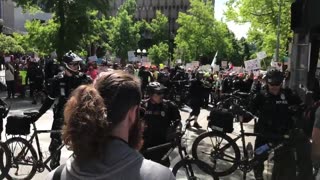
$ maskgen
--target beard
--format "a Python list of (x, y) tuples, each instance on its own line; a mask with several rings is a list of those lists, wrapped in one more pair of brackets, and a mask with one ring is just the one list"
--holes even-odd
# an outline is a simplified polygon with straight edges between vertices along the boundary
[(143, 137), (144, 125), (144, 121), (141, 119), (140, 119), (139, 115), (135, 116), (137, 117), (134, 124), (131, 127), (129, 131), (129, 136), (128, 143), (130, 147), (134, 149), (140, 151), (143, 146)]

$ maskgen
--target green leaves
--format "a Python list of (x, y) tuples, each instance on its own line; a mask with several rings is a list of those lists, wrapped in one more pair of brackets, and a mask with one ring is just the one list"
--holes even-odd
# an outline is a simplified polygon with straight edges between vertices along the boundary
[(108, 23), (109, 24), (109, 28), (107, 32), (109, 36), (109, 44), (113, 52), (117, 57), (121, 58), (122, 62), (126, 60), (128, 55), (128, 51), (133, 50), (137, 48), (138, 41), (140, 40), (140, 25), (139, 23), (135, 23), (133, 19), (133, 15), (130, 15), (127, 10), (128, 9), (132, 9), (128, 6), (130, 5), (135, 6), (135, 4), (133, 4), (129, 1), (129, 5), (125, 3), (122, 5), (127, 7), (125, 8), (120, 8), (120, 9), (116, 16), (111, 18)]
[[(265, 50), (270, 58), (275, 53), (276, 45), (276, 38), (278, 26), (278, 16), (281, 12), (280, 35), (281, 33), (280, 48), (280, 55), (281, 53), (284, 57), (287, 52), (288, 39), (292, 38), (292, 34), (290, 28), (290, 6), (292, 2), (291, 0), (229, 0), (227, 3), (228, 9), (227, 7), (226, 16), (228, 20), (232, 20), (239, 23), (250, 22), (251, 24), (251, 28), (248, 34), (248, 41), (255, 44), (258, 51)], [(280, 4), (282, 9), (279, 13), (279, 8)]]
[(154, 45), (149, 49), (148, 50), (148, 55), (152, 60), (153, 63), (157, 65), (158, 65), (162, 63), (164, 64), (169, 58), (169, 52), (168, 54), (169, 45), (165, 43), (162, 42), (156, 45)]
[(13, 37), (5, 35), (1, 33), (0, 34), (0, 54), (5, 54), (18, 53), (22, 53), (26, 52), (24, 50)]

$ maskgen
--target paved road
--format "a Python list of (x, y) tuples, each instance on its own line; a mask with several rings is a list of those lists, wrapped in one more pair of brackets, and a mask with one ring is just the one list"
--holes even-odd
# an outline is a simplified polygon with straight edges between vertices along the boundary
[[(6, 101), (12, 104), (12, 110), (10, 111), (10, 115), (17, 114), (22, 114), (22, 112), (27, 111), (38, 110), (41, 105), (32, 105), (31, 100), (27, 98), (23, 99), (16, 99)], [(191, 146), (194, 140), (198, 135), (205, 131), (207, 123), (206, 117), (207, 117), (210, 111), (202, 109), (199, 118), (199, 122), (204, 128), (200, 130), (192, 129), (187, 131), (186, 136), (187, 140), (185, 144), (190, 153)], [(50, 129), (52, 122), (52, 110), (50, 110), (39, 119), (36, 124), (38, 129)], [(39, 136), (42, 150), (44, 154), (48, 154), (48, 148), (50, 141), (49, 134), (42, 134)], [(220, 179), (226, 180), (241, 179), (242, 173), (237, 170), (231, 175), (227, 177), (221, 178)], [(177, 151), (175, 151), (170, 156), (172, 165), (176, 164), (180, 159)], [(64, 163), (71, 154), (71, 152), (64, 148), (62, 154), (61, 163)], [(37, 173), (33, 179), (38, 180), (46, 179), (45, 178), (49, 171), (45, 171), (42, 173)], [(181, 112), (182, 118), (183, 120), (187, 119), (190, 109), (191, 108), (184, 108)], [(247, 131), (252, 131), (253, 125), (248, 123), (245, 127)], [(235, 123), (235, 133), (239, 133), (239, 126)], [(4, 97), (5, 95), (4, 93), (0, 93), (0, 97)], [(248, 179), (252, 179), (252, 173), (250, 173)], [(249, 138), (247, 139), (253, 143), (254, 139)], [(3, 132), (2, 137), (5, 138), (5, 134)], [(270, 177), (265, 179), (272, 179)], [(239, 147), (241, 147), (239, 141)], [(230, 135), (234, 136), (235, 134)]]

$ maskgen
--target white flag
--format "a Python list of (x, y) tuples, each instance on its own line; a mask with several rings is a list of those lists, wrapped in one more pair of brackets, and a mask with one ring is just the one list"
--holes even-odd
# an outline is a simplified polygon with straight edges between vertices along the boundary
[(216, 65), (216, 58), (218, 54), (218, 50), (215, 55), (211, 64), (211, 66), (213, 69)]

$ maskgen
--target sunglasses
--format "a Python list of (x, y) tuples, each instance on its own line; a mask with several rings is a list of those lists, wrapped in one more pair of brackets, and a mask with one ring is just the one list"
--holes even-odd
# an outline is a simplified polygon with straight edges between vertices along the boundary
[(79, 66), (81, 64), (78, 62), (71, 62), (67, 64), (70, 66)]
[(280, 86), (282, 84), (280, 83), (267, 83), (271, 86)]

